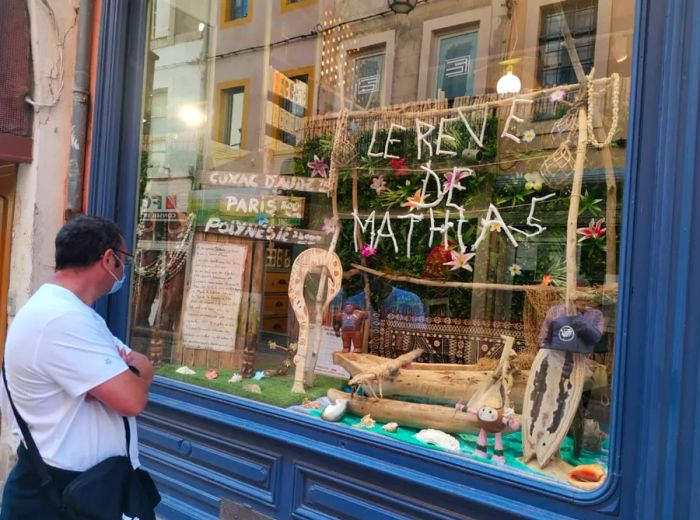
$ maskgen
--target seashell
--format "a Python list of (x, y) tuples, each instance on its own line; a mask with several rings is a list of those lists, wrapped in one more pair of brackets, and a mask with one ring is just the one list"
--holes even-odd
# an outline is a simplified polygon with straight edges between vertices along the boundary
[(599, 464), (583, 464), (575, 467), (569, 471), (568, 478), (569, 483), (579, 488), (587, 490), (595, 489), (601, 485), (605, 481), (606, 475), (604, 468)]
[(188, 367), (186, 366), (182, 366), (176, 370), (176, 373), (184, 375), (192, 375), (196, 374), (196, 372)]
[(451, 435), (442, 431), (433, 429), (425, 429), (418, 432), (415, 436), (417, 439), (424, 443), (434, 445), (442, 448), (449, 452), (460, 453), (460, 448), (459, 441)]
[(317, 401), (311, 401), (307, 398), (304, 398), (301, 404), (302, 407), (309, 409), (318, 409), (321, 407), (321, 403)]
[(376, 420), (372, 419), (370, 414), (366, 414), (368, 415), (363, 416), (360, 422), (355, 425), (356, 426), (360, 428), (373, 428), (376, 424)]
[(247, 384), (243, 386), (243, 389), (249, 392), (258, 394), (262, 394), (262, 391), (259, 385), (255, 384)]
[(337, 399), (334, 404), (330, 404), (323, 409), (321, 416), (321, 418), (327, 421), (336, 422), (340, 420), (346, 412), (348, 404), (348, 399)]
[(219, 375), (217, 371), (215, 369), (211, 369), (206, 372), (204, 377), (209, 380), (217, 379)]
[(391, 422), (382, 426), (382, 430), (383, 430), (390, 433), (395, 433), (397, 430), (399, 425), (395, 422)]
[(234, 373), (228, 381), (230, 383), (236, 383), (242, 381), (243, 378), (241, 374), (237, 373)]

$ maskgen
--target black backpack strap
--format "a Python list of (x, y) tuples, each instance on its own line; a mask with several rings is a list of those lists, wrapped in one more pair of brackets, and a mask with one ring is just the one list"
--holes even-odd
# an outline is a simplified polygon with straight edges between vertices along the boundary
[(40, 478), (41, 486), (48, 494), (49, 498), (58, 509), (62, 511), (62, 504), (57, 490), (49, 473), (47, 464), (42, 458), (33, 438), (28, 426), (19, 413), (13, 401), (6, 378), (4, 361), (3, 360), (2, 372), (2, 376), (8, 399), (21, 432), (26, 446), (28, 455), (31, 463)]
[(123, 417), (122, 416), (125, 429), (126, 445), (126, 449), (127, 459), (128, 457), (130, 461), (131, 460), (130, 451), (130, 425), (128, 421), (127, 417)]

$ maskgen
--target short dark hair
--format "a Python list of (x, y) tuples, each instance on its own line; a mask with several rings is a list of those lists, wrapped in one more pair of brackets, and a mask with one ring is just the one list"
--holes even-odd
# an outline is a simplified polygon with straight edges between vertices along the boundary
[(123, 236), (119, 229), (114, 223), (102, 218), (93, 216), (80, 215), (66, 222), (56, 235), (55, 244), (55, 270), (71, 268), (87, 267), (98, 261), (107, 249), (117, 250), (121, 247)]

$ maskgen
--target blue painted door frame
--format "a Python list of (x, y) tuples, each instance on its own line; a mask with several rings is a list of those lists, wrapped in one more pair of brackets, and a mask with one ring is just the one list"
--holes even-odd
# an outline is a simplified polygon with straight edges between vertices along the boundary
[[(700, 271), (693, 268), (693, 260), (700, 258), (700, 176), (696, 173), (700, 143), (700, 32), (700, 0), (637, 0), (635, 44), (622, 249), (612, 436), (610, 484), (595, 495), (582, 495), (472, 462), (402, 445), (245, 400), (160, 378), (153, 385), (149, 407), (139, 422), (143, 460), (156, 476), (165, 498), (161, 511), (167, 518), (218, 518), (221, 500), (237, 502), (275, 518), (611, 518), (657, 519), (698, 517), (700, 506), (700, 399)], [(146, 20), (146, 0), (103, 0), (89, 200), (90, 211), (116, 220), (133, 243)], [(128, 315), (128, 295), (124, 292), (100, 303), (99, 308), (116, 334), (125, 337)]]

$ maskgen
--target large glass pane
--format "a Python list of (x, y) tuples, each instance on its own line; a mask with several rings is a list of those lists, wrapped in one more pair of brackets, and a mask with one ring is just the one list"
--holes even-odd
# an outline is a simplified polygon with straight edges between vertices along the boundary
[(474, 31), (466, 33), (439, 38), (438, 65), (436, 92), (438, 96), (443, 95), (448, 99), (473, 94), (474, 64), (476, 57), (476, 47), (478, 32)]
[[(130, 331), (131, 346), (150, 355), (162, 376), (341, 423), (361, 435), (387, 435), (408, 450), (440, 450), (455, 453), (455, 463), (496, 464), (565, 486), (594, 490), (604, 482), (607, 469), (616, 338), (617, 280), (625, 174), (633, 2), (527, 1), (483, 5), (467, 0), (433, 0), (421, 3), (408, 15), (393, 14), (384, 1), (346, 1), (274, 2), (152, 1), (143, 107), (137, 239)], [(247, 9), (245, 23), (230, 24), (236, 9)]]
[(381, 102), (382, 81), (383, 75), (384, 53), (359, 57), (355, 60), (356, 74), (354, 85), (355, 102), (358, 108), (374, 108), (380, 106)]

